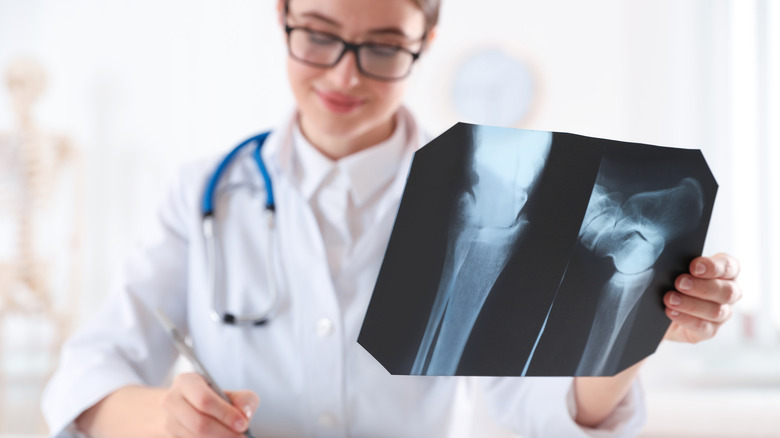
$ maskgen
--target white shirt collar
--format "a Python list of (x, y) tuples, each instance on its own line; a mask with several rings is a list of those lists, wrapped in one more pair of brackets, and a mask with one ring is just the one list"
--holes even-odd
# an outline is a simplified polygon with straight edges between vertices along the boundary
[(332, 160), (316, 149), (303, 135), (297, 122), (293, 125), (293, 148), (296, 162), (294, 174), (302, 193), (306, 199), (311, 199), (331, 172), (337, 171), (346, 177), (349, 191), (356, 206), (360, 206), (394, 177), (403, 158), (408, 141), (407, 124), (407, 113), (402, 109), (397, 113), (395, 130), (388, 139), (378, 144), (338, 160)]

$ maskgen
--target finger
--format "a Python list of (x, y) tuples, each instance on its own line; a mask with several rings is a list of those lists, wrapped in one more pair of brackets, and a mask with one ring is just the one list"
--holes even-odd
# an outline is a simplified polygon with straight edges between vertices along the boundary
[(725, 279), (736, 279), (740, 271), (739, 262), (733, 257), (727, 254), (720, 253), (710, 257), (697, 257), (689, 264), (690, 273), (696, 277), (710, 279), (718, 278)]
[(732, 311), (731, 305), (717, 303), (681, 294), (675, 291), (669, 291), (664, 298), (664, 302), (669, 309), (715, 323), (722, 323), (726, 321), (731, 317)]
[(678, 311), (670, 308), (666, 308), (666, 313), (668, 317), (682, 329), (681, 333), (685, 333), (686, 341), (690, 343), (695, 343), (712, 338), (716, 334), (720, 324), (698, 318)]
[(196, 433), (186, 428), (179, 418), (172, 416), (166, 416), (165, 431), (167, 435), (164, 436), (169, 436), (179, 438), (184, 438), (197, 437)]
[(166, 410), (169, 414), (166, 425), (166, 430), (174, 436), (182, 438), (206, 436), (220, 438), (237, 438), (242, 436), (215, 419), (195, 409), (184, 397), (180, 392), (174, 392), (165, 399), (163, 403)]
[(183, 424), (187, 421), (179, 418), (172, 419), (176, 424), (173, 434), (176, 438), (198, 438), (207, 436), (217, 438), (243, 438), (243, 435), (235, 432), (222, 425), (215, 420), (200, 414), (202, 418), (208, 419), (195, 427), (191, 427), (195, 424), (191, 423)]
[(675, 288), (682, 294), (722, 304), (733, 304), (740, 300), (742, 296), (742, 292), (737, 282), (733, 280), (713, 279), (707, 279), (697, 278), (686, 274), (682, 274), (675, 280)]
[(258, 395), (251, 391), (247, 390), (242, 390), (240, 391), (226, 391), (226, 395), (230, 398), (232, 404), (240, 409), (247, 419), (250, 419), (259, 406), (260, 400)]
[(199, 412), (219, 422), (224, 426), (231, 429), (236, 432), (242, 433), (248, 428), (248, 421), (245, 416), (237, 407), (222, 399), (206, 382), (201, 376), (195, 375), (196, 379), (182, 388), (182, 394), (187, 403)]
[(161, 406), (166, 413), (164, 417), (163, 426), (166, 436), (181, 438), (186, 438), (194, 435), (192, 432), (185, 428), (181, 421), (177, 416), (175, 412), (177, 409), (175, 404), (184, 402), (179, 393), (169, 391), (164, 394), (161, 400)]

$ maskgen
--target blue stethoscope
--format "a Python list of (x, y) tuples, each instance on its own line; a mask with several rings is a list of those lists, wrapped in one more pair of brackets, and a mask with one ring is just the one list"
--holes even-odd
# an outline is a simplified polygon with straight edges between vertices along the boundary
[(207, 261), (212, 304), (211, 309), (211, 318), (216, 322), (220, 322), (231, 325), (248, 326), (258, 326), (266, 324), (276, 310), (278, 302), (278, 292), (274, 267), (272, 245), (266, 245), (266, 267), (270, 299), (270, 303), (264, 311), (248, 315), (238, 315), (225, 311), (219, 311), (217, 301), (217, 290), (221, 283), (218, 273), (218, 267), (217, 258), (219, 242), (214, 229), (214, 212), (217, 187), (221, 177), (242, 149), (251, 144), (255, 144), (253, 155), (265, 184), (266, 194), (265, 215), (269, 232), (269, 239), (273, 238), (275, 207), (271, 179), (261, 156), (261, 148), (270, 132), (265, 132), (244, 141), (234, 148), (219, 164), (209, 180), (204, 191), (201, 206), (202, 230), (206, 242)]

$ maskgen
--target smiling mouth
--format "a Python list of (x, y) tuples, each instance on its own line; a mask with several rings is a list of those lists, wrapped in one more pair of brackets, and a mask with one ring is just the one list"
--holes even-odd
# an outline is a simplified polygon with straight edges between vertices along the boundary
[(315, 90), (316, 93), (320, 100), (327, 109), (333, 112), (341, 114), (349, 113), (360, 107), (365, 103), (364, 99), (350, 97), (336, 92)]

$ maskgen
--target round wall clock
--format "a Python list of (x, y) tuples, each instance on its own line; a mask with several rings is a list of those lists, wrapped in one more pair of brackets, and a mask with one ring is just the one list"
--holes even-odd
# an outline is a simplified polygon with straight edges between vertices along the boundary
[(509, 127), (517, 127), (530, 113), (536, 99), (537, 90), (535, 74), (529, 64), (523, 59), (497, 47), (490, 47), (472, 51), (456, 67), (450, 91), (450, 95), (459, 119), (472, 123)]

